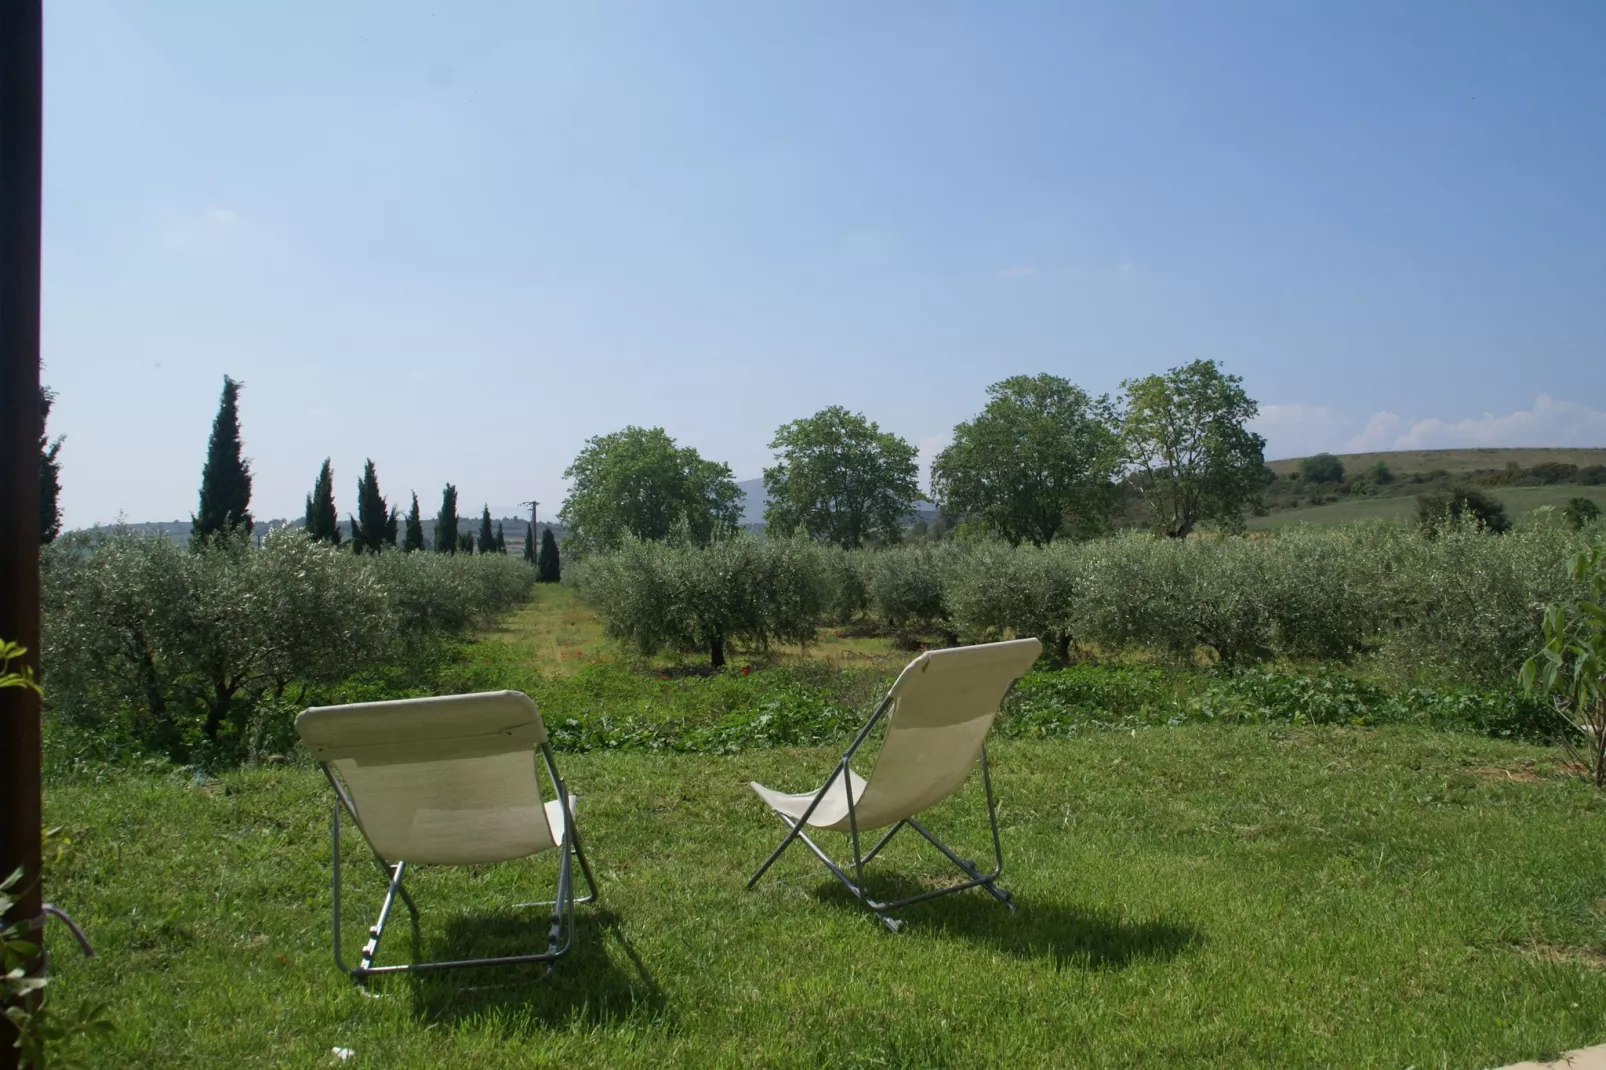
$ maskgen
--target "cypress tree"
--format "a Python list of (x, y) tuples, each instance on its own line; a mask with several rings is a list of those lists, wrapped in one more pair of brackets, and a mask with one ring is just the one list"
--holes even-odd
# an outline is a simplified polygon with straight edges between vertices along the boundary
[[(363, 475), (358, 484), (358, 526), (354, 531), (354, 539), (359, 542), (358, 552), (364, 551), (377, 553), (385, 543), (389, 513), (385, 499), (381, 495), (374, 461), (367, 459)], [(390, 529), (393, 537), (394, 529), (392, 525)]]
[(523, 555), (524, 560), (534, 565), (536, 562), (536, 549), (533, 530), (532, 526), (528, 522), (526, 525), (526, 538), (524, 542)]
[(502, 522), (498, 522), (496, 527), (495, 546), (498, 554), (506, 555), (506, 546)]
[(475, 538), (473, 532), (462, 532), (458, 534), (457, 545), (457, 551), (464, 554), (471, 555), (475, 552)]
[(353, 553), (359, 554), (363, 552), (364, 546), (360, 524), (357, 518), (348, 514), (348, 520), (350, 527), (350, 535)]
[(249, 535), (254, 524), (250, 513), (251, 477), (248, 461), (242, 458), (238, 405), (239, 383), (226, 375), (219, 406), (214, 422), (202, 475), (198, 513), (192, 516), (191, 546), (197, 549), (213, 536), (240, 530)]
[(393, 547), (397, 546), (399, 519), (399, 513), (396, 507), (391, 506), (385, 522), (383, 540), (384, 544)]
[(537, 582), (560, 582), (561, 576), (560, 560), (558, 544), (549, 527), (543, 531), (537, 566)]
[(434, 548), (436, 552), (447, 553), (456, 553), (459, 547), (457, 505), (457, 491), (454, 485), (447, 483), (444, 490), (441, 507), (436, 519), (434, 535)]
[(493, 529), (491, 516), (487, 504), (483, 510), (477, 541), (480, 553), (489, 553), (495, 550), (495, 534)]
[(65, 437), (60, 436), (51, 444), (45, 429), (55, 396), (53, 391), (41, 385), (39, 391), (40, 423), (39, 452), (39, 529), (41, 544), (51, 543), (60, 533), (61, 523), (59, 508), (60, 485), (59, 481), (60, 467), (58, 455)]
[(412, 495), (411, 508), (406, 518), (403, 550), (407, 552), (421, 551), (423, 547), (423, 533), (418, 499), (415, 491)]
[(333, 495), (333, 479), (331, 462), (327, 457), (322, 466), (313, 491), (306, 500), (305, 532), (316, 541), (326, 541), (338, 546), (341, 541), (341, 537)]

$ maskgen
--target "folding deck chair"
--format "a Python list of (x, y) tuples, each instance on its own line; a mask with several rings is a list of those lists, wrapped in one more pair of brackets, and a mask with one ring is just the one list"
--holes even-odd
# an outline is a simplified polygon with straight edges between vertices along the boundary
[[(933, 651), (921, 655), (905, 668), (819, 790), (801, 794), (783, 794), (755, 782), (750, 785), (790, 830), (746, 884), (750, 890), (794, 840), (801, 840), (846, 888), (893, 932), (904, 924), (886, 913), (892, 909), (980, 885), (1014, 913), (1010, 893), (995, 885), (1004, 864), (984, 743), (1006, 692), (1030, 667), (1042, 650), (1038, 639), (1028, 639)], [(906, 826), (914, 829), (968, 876), (968, 880), (888, 903), (873, 900), (864, 886), (864, 867)], [(995, 855), (995, 868), (983, 875), (972, 861), (959, 857), (914, 818), (917, 814), (955, 793), (966, 781), (979, 757)], [(809, 837), (804, 826), (849, 833), (853, 853), (852, 878)], [(855, 754), (885, 715), (886, 734), (868, 780), (850, 767)], [(892, 826), (867, 853), (860, 854), (860, 833)]]
[[(499, 692), (309, 708), (298, 716), (295, 729), (321, 766), (336, 795), (332, 815), (333, 954), (337, 965), (361, 984), (372, 974), (534, 962), (555, 963), (573, 944), (574, 904), (594, 901), (598, 891), (574, 821), (574, 798), (557, 771), (545, 728), (533, 700), (518, 691)], [(546, 950), (537, 953), (376, 966), (374, 961), (395, 898), (399, 895), (416, 923), (417, 909), (402, 880), (408, 865), (471, 865), (518, 859), (555, 848), (561, 852), (555, 900), (514, 906), (553, 908)], [(346, 810), (366, 839), (389, 886), (357, 966), (348, 966), (341, 955), (341, 811)], [(544, 802), (534, 760), (538, 748), (556, 798)], [(571, 859), (577, 860), (590, 892), (577, 900), (574, 895)]]

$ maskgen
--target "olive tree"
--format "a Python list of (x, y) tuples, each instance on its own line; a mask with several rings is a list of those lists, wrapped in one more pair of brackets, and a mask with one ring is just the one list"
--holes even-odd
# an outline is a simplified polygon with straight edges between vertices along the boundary
[(1197, 361), (1170, 371), (1123, 382), (1124, 397), (1121, 433), (1130, 479), (1141, 495), (1156, 531), (1172, 538), (1184, 538), (1202, 522), (1214, 522), (1229, 530), (1242, 530), (1244, 507), (1256, 500), (1263, 481), (1265, 440), (1245, 426), (1258, 413), (1258, 405), (1243, 391), (1240, 377), (1223, 374), (1214, 361)]
[(955, 427), (953, 443), (939, 454), (931, 467), (933, 495), (947, 514), (971, 516), (1012, 544), (1046, 545), (1067, 530), (1089, 535), (1104, 528), (1117, 501), (1113, 480), (1121, 461), (1113, 407), (1107, 395), (1095, 398), (1063, 378), (1047, 375), (1012, 377), (988, 387), (989, 402), (980, 415)]

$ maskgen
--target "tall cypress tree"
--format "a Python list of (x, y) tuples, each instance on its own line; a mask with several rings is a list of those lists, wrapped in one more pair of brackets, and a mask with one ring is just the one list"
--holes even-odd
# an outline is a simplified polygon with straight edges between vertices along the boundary
[(543, 531), (537, 566), (537, 582), (560, 582), (561, 572), (558, 544), (549, 527)]
[[(386, 541), (387, 524), (390, 520), (387, 504), (380, 491), (374, 461), (367, 459), (363, 475), (358, 484), (358, 526), (354, 533), (358, 551), (377, 553)], [(390, 528), (393, 542), (394, 524)]]
[(333, 478), (331, 461), (327, 457), (323, 463), (313, 491), (306, 500), (305, 532), (314, 540), (328, 542), (338, 546), (342, 540), (333, 495)]
[(383, 539), (385, 545), (393, 547), (398, 545), (399, 510), (393, 505), (389, 510), (385, 523)]
[(356, 517), (348, 514), (348, 520), (350, 527), (350, 535), (353, 552), (359, 554), (363, 552), (364, 546), (360, 524)]
[(191, 546), (197, 549), (212, 537), (238, 531), (250, 535), (254, 524), (249, 509), (252, 481), (248, 462), (241, 455), (241, 440), (238, 413), (238, 396), (241, 384), (226, 375), (219, 407), (214, 422), (202, 475), (198, 513), (192, 516)]
[(449, 482), (444, 488), (442, 502), (436, 521), (434, 536), (434, 548), (436, 552), (447, 553), (455, 553), (459, 549), (457, 503), (457, 489)]
[(407, 552), (421, 551), (423, 547), (423, 532), (418, 499), (415, 491), (412, 495), (410, 511), (406, 518), (403, 550)]
[(495, 546), (495, 534), (493, 529), (491, 516), (487, 504), (483, 510), (477, 541), (480, 554), (494, 552)]
[(506, 546), (502, 522), (498, 522), (496, 526), (495, 545), (498, 554), (506, 555)]
[(60, 467), (58, 455), (65, 437), (60, 435), (51, 443), (45, 429), (55, 396), (55, 392), (41, 385), (39, 391), (40, 423), (39, 452), (39, 522), (40, 544), (50, 543), (60, 534), (61, 524), (59, 508), (60, 485), (59, 481)]
[(533, 530), (532, 526), (528, 522), (526, 525), (526, 537), (524, 542), (523, 559), (533, 565), (536, 563), (536, 548)]

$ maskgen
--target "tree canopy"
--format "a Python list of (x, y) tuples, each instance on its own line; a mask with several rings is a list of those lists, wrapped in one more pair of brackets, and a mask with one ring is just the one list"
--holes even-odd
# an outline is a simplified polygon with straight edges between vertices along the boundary
[(537, 582), (548, 583), (556, 583), (561, 581), (561, 568), (558, 544), (550, 528), (543, 529), (539, 553), (536, 559)]
[(1196, 361), (1168, 372), (1124, 381), (1124, 411), (1120, 430), (1132, 480), (1150, 511), (1153, 528), (1171, 537), (1183, 538), (1206, 520), (1235, 531), (1243, 526), (1243, 507), (1256, 500), (1264, 478), (1264, 439), (1245, 426), (1258, 412), (1258, 404), (1243, 391), (1240, 376), (1224, 375), (1214, 361)]
[(483, 510), (477, 538), (477, 546), (480, 553), (490, 553), (496, 550), (496, 537), (491, 515), (487, 503)]
[(253, 527), (253, 520), (249, 510), (252, 482), (248, 461), (241, 456), (241, 437), (238, 413), (238, 395), (242, 384), (225, 375), (218, 412), (215, 417), (202, 474), (198, 511), (192, 518), (191, 544), (197, 546), (213, 536), (240, 530), (249, 535)]
[(383, 545), (394, 545), (396, 518), (380, 491), (375, 463), (369, 458), (357, 486), (358, 514), (354, 524), (354, 540), (358, 552), (379, 552)]
[(404, 551), (409, 552), (419, 551), (423, 549), (423, 534), (419, 504), (416, 492), (411, 495), (411, 505), (410, 510), (405, 519), (405, 531), (402, 547)]
[(1323, 452), (1302, 459), (1299, 468), (1301, 479), (1308, 483), (1342, 483), (1345, 478), (1345, 470), (1340, 458), (1330, 453)]
[(58, 436), (53, 443), (49, 440), (46, 428), (56, 394), (42, 384), (39, 389), (40, 433), (38, 442), (39, 456), (39, 535), (41, 544), (51, 543), (61, 532), (61, 520), (59, 508), (60, 484), (60, 463), (58, 458), (65, 436)]
[(706, 544), (713, 535), (740, 523), (740, 492), (727, 465), (703, 459), (693, 447), (681, 447), (661, 428), (644, 429), (632, 426), (611, 434), (591, 438), (563, 475), (572, 485), (558, 515), (568, 530), (567, 542), (586, 552), (615, 548), (626, 539), (661, 540), (680, 529), (696, 544)]
[(342, 538), (333, 496), (333, 480), (331, 459), (326, 458), (321, 467), (312, 493), (307, 496), (304, 527), (306, 534), (315, 541), (321, 541), (339, 545)]
[(769, 447), (775, 454), (777, 463), (762, 473), (769, 500), (764, 516), (770, 532), (781, 535), (804, 531), (811, 537), (847, 548), (860, 547), (867, 539), (878, 538), (888, 543), (898, 541), (903, 523), (918, 496), (916, 449), (902, 438), (882, 430), (863, 416), (834, 405), (804, 419), (795, 420), (779, 428)]
[(988, 387), (989, 401), (981, 415), (954, 428), (954, 442), (938, 455), (932, 466), (933, 494), (947, 513), (972, 517), (1016, 546), (1024, 541), (1042, 547), (1067, 531), (1092, 534), (1106, 526), (1117, 500), (1114, 479), (1121, 461), (1113, 407), (1107, 395), (1095, 398), (1062, 377), (1044, 375), (1012, 377)]
[(458, 518), (457, 509), (457, 491), (454, 485), (447, 483), (443, 491), (442, 504), (437, 515), (434, 533), (434, 548), (436, 552), (447, 553), (455, 553), (459, 548)]

